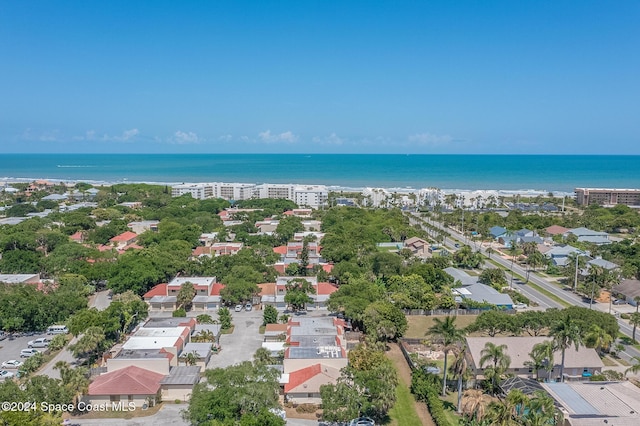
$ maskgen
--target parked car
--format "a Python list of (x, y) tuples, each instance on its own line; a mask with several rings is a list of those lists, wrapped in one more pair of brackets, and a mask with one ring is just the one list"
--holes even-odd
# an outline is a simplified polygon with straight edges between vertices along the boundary
[(247, 303), (245, 306), (245, 310), (247, 311), (251, 311), (252, 310), (252, 306), (251, 303)]
[(1, 341), (7, 338), (7, 334), (3, 331), (0, 330), (0, 341)]
[(22, 349), (20, 355), (23, 358), (28, 358), (37, 354), (39, 351), (35, 349)]
[(612, 303), (615, 305), (623, 305), (627, 303), (626, 300), (622, 299), (617, 299)]
[(5, 379), (12, 378), (14, 375), (15, 374), (6, 370), (0, 370), (0, 377), (1, 379)]
[(10, 360), (2, 363), (1, 367), (4, 369), (16, 369), (22, 366), (23, 364), (23, 362), (16, 360)]
[(358, 417), (360, 418), (354, 419), (350, 422), (350, 426), (375, 426), (375, 422), (370, 418), (366, 417)]
[(32, 348), (34, 347), (39, 348), (43, 348), (48, 346), (49, 345), (49, 341), (45, 338), (39, 338), (28, 342), (28, 348)]
[(243, 306), (239, 304), (237, 305), (236, 305), (234, 310), (236, 311), (234, 312), (241, 312), (243, 308)]
[(522, 303), (517, 303), (513, 305), (514, 310), (515, 309), (526, 309), (528, 306), (526, 304)]

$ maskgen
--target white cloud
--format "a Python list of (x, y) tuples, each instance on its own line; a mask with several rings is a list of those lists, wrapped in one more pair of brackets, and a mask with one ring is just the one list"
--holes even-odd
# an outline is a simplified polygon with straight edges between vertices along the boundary
[(84, 135), (78, 136), (74, 136), (72, 140), (81, 141), (102, 141), (107, 142), (112, 141), (125, 142), (131, 140), (141, 133), (137, 128), (132, 128), (134, 129), (124, 130), (121, 135), (112, 136), (106, 133), (100, 135), (94, 130), (90, 130), (86, 131)]
[(233, 138), (231, 134), (226, 134), (218, 137), (218, 140), (221, 141), (226, 142), (230, 142)]
[(196, 133), (192, 132), (184, 132), (179, 130), (174, 133), (174, 136), (170, 140), (170, 142), (178, 144), (197, 144), (203, 141)]
[(345, 141), (345, 139), (341, 138), (335, 133), (331, 133), (331, 134), (325, 137), (314, 137), (312, 142), (317, 143), (331, 145), (342, 145)]
[(298, 141), (298, 137), (290, 131), (288, 131), (278, 134), (272, 134), (270, 130), (265, 131), (258, 134), (259, 141), (266, 143), (276, 143), (281, 142), (290, 143), (294, 143)]
[(425, 145), (436, 146), (445, 145), (455, 140), (449, 135), (437, 135), (429, 133), (421, 133), (417, 134), (411, 135), (408, 138), (409, 142), (420, 145)]

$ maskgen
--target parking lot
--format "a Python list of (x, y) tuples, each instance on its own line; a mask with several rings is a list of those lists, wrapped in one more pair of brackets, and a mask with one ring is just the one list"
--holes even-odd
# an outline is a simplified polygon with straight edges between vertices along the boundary
[[(44, 333), (29, 336), (15, 337), (12, 339), (8, 337), (0, 342), (0, 363), (13, 359), (23, 361), (27, 358), (20, 358), (20, 351), (27, 348), (28, 341), (43, 337), (49, 337)], [(43, 348), (37, 348), (37, 350), (42, 351), (45, 349)]]
[(259, 332), (259, 328), (262, 324), (263, 316), (263, 310), (252, 309), (251, 311), (231, 312), (234, 329), (233, 334), (223, 334), (220, 338), (221, 352), (212, 356), (207, 368), (222, 368), (245, 361), (251, 361), (256, 350), (261, 347), (263, 336)]

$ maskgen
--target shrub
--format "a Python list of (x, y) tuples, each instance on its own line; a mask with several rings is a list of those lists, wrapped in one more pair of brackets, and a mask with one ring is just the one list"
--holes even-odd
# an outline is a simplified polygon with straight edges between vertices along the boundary
[(630, 315), (625, 313), (622, 313), (620, 316), (621, 319), (625, 319), (626, 320), (630, 319)]
[(442, 401), (439, 397), (440, 381), (436, 375), (417, 370), (412, 374), (411, 392), (415, 395), (418, 400), (426, 402), (430, 413), (437, 426), (451, 426), (445, 413), (444, 405)]
[(186, 312), (184, 308), (180, 308), (174, 311), (173, 310), (172, 316), (175, 317), (186, 317)]
[(317, 409), (317, 405), (308, 403), (304, 403), (299, 405), (296, 407), (296, 412), (301, 413), (315, 413)]

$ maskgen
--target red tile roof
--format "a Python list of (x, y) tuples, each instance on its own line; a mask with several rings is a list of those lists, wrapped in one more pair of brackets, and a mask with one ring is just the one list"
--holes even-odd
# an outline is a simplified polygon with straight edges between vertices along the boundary
[(136, 366), (130, 366), (128, 367), (98, 376), (89, 386), (88, 395), (155, 395), (160, 388), (160, 382), (165, 376), (162, 374), (140, 368)]
[(80, 242), (84, 240), (84, 236), (82, 232), (81, 231), (77, 231), (69, 237), (71, 240)]
[(567, 228), (557, 225), (553, 225), (548, 227), (544, 230), (549, 234), (552, 235), (558, 235), (563, 234), (569, 231), (569, 228)]
[(285, 255), (287, 252), (287, 246), (279, 246), (273, 248), (274, 253), (281, 254), (281, 255)]
[(331, 273), (333, 269), (334, 265), (332, 264), (323, 264), (322, 267), (323, 270), (328, 273)]
[(211, 286), (210, 296), (220, 296), (220, 292), (225, 286), (224, 284), (220, 283), (214, 283), (212, 287)]
[(338, 290), (338, 288), (331, 284), (326, 282), (321, 282), (317, 284), (317, 294), (320, 295), (329, 295), (333, 293)]
[(111, 242), (125, 242), (133, 239), (137, 237), (136, 233), (129, 231), (127, 231), (110, 239)]
[(143, 299), (152, 298), (150, 297), (159, 296), (167, 296), (167, 288), (168, 284), (166, 283), (162, 283), (164, 284), (159, 284), (155, 286), (143, 295)]
[(276, 283), (262, 283), (257, 285), (260, 289), (259, 295), (261, 296), (268, 295), (274, 295), (276, 291)]
[(293, 389), (304, 383), (322, 372), (321, 368), (321, 364), (318, 363), (302, 369), (292, 372), (289, 376), (289, 382), (285, 384), (284, 389), (285, 392), (288, 392)]
[(192, 255), (198, 257), (202, 255), (211, 255), (212, 250), (211, 247), (199, 246), (192, 251)]
[(286, 265), (282, 263), (278, 263), (280, 264), (274, 264), (273, 267), (279, 275), (285, 275), (285, 271)]

